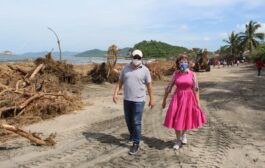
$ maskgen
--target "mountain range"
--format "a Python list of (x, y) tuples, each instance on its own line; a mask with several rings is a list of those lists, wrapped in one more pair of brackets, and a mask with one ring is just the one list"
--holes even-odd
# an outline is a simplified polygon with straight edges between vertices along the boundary
[[(103, 57), (107, 55), (107, 51), (98, 49), (91, 49), (93, 50), (89, 50), (82, 52), (76, 52), (68, 51), (62, 52), (62, 56), (67, 56), (84, 57)], [(21, 54), (17, 54), (20, 56), (35, 57), (40, 57), (45, 55), (49, 52), (47, 51), (43, 51), (39, 52), (29, 52)], [(130, 48), (124, 48), (119, 51), (119, 56), (127, 56)], [(52, 52), (53, 55), (57, 57), (59, 57), (59, 52)]]
[[(92, 49), (94, 50), (88, 50), (75, 55), (77, 57), (103, 57), (107, 55), (107, 51), (96, 49)], [(126, 47), (127, 48), (120, 49), (119, 54), (120, 57), (126, 57), (128, 55), (130, 48)]]
[[(48, 52), (49, 51), (43, 51), (39, 52), (29, 52), (21, 54), (19, 55), (22, 56), (35, 57), (42, 56), (46, 55)], [(73, 56), (79, 53), (79, 52), (66, 51), (61, 53), (63, 54), (61, 55), (66, 56)], [(59, 56), (61, 54), (58, 52), (53, 52), (51, 53), (55, 56)]]

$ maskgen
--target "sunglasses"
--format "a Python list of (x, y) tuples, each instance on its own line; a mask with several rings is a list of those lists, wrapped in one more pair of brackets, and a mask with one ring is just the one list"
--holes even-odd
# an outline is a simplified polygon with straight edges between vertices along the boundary
[(134, 58), (132, 59), (136, 59), (141, 60), (142, 58), (138, 55), (136, 55), (132, 57)]

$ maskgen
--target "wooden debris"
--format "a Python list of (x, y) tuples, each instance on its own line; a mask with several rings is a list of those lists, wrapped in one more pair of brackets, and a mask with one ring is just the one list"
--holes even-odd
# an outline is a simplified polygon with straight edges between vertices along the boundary
[(55, 140), (54, 142), (55, 134), (52, 134), (47, 138), (43, 140), (39, 135), (35, 133), (27, 132), (12, 125), (1, 123), (0, 124), (0, 129), (4, 129), (10, 131), (23, 137), (29, 139), (31, 143), (37, 145), (41, 145), (50, 146), (55, 145)]

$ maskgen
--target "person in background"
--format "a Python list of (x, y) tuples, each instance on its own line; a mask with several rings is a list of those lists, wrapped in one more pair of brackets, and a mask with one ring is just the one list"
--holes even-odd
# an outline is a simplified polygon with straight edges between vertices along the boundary
[(261, 74), (262, 67), (264, 67), (264, 65), (263, 61), (259, 60), (257, 62), (256, 60), (256, 65), (258, 73), (258, 76), (262, 75)]
[(236, 62), (237, 66), (239, 66), (240, 61), (238, 59)]

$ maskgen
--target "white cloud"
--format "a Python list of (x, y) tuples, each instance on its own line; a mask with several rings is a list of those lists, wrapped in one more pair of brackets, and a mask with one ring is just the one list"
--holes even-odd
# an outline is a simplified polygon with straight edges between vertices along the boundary
[(265, 23), (260, 23), (261, 25), (261, 29), (260, 27), (259, 32), (265, 33)]
[(188, 25), (184, 24), (181, 25), (177, 28), (182, 31), (184, 31), (188, 30)]
[(229, 33), (228, 33), (223, 32), (218, 35), (218, 36), (220, 39), (224, 39), (228, 38)]
[(236, 27), (236, 32), (244, 32), (245, 30), (245, 26), (247, 23), (243, 24), (237, 24)]
[(209, 37), (203, 37), (203, 41), (210, 41), (212, 39)]
[(233, 6), (239, 4), (242, 6), (250, 8), (254, 8), (259, 6), (264, 5), (265, 1), (265, 0), (251, 0), (253, 1), (247, 0), (200, 0), (196, 1), (190, 0), (191, 1), (185, 0), (187, 1), (180, 0), (176, 0), (175, 3), (179, 3), (178, 4), (187, 6), (192, 7), (204, 7), (208, 8), (213, 7), (224, 7)]
[[(236, 32), (244, 32), (246, 27), (246, 23), (247, 24), (250, 22), (246, 22), (245, 24), (237, 24), (236, 27)], [(260, 25), (261, 23), (261, 27), (258, 29), (258, 33), (259, 32), (265, 33), (265, 23), (258, 22)]]
[[(245, 28), (245, 24), (236, 25), (236, 23), (243, 23), (250, 17), (256, 20), (264, 15), (256, 10), (248, 10), (250, 9), (261, 8), (265, 6), (265, 0), (201, 0), (197, 1), (169, 0), (164, 1), (158, 0), (136, 0), (132, 1), (116, 0), (111, 1), (107, 0), (94, 1), (78, 0), (78, 3), (74, 1), (67, 1), (59, 0), (55, 1), (47, 0), (38, 0), (40, 1), (29, 0), (25, 1), (11, 0), (2, 3), (3, 8), (0, 12), (0, 19), (4, 24), (0, 28), (0, 37), (3, 39), (0, 43), (0, 47), (4, 49), (13, 46), (16, 48), (23, 46), (21, 50), (43, 50), (47, 48), (57, 47), (52, 34), (47, 30), (47, 26), (54, 28), (61, 38), (64, 49), (77, 48), (73, 50), (85, 50), (91, 48), (96, 48), (105, 49), (112, 43), (116, 43), (120, 46), (131, 46), (142, 40), (161, 40), (172, 44), (189, 46), (204, 45), (208, 46), (219, 45), (218, 42), (225, 38), (235, 29), (235, 32), (242, 32)], [(265, 20), (259, 20), (263, 22), (260, 30), (265, 32)], [(60, 6), (63, 2), (63, 7)]]
[(251, 0), (253, 1), (247, 0), (242, 0), (242, 5), (244, 5), (244, 7), (248, 9), (252, 9), (258, 7), (259, 7), (265, 4), (265, 0)]

